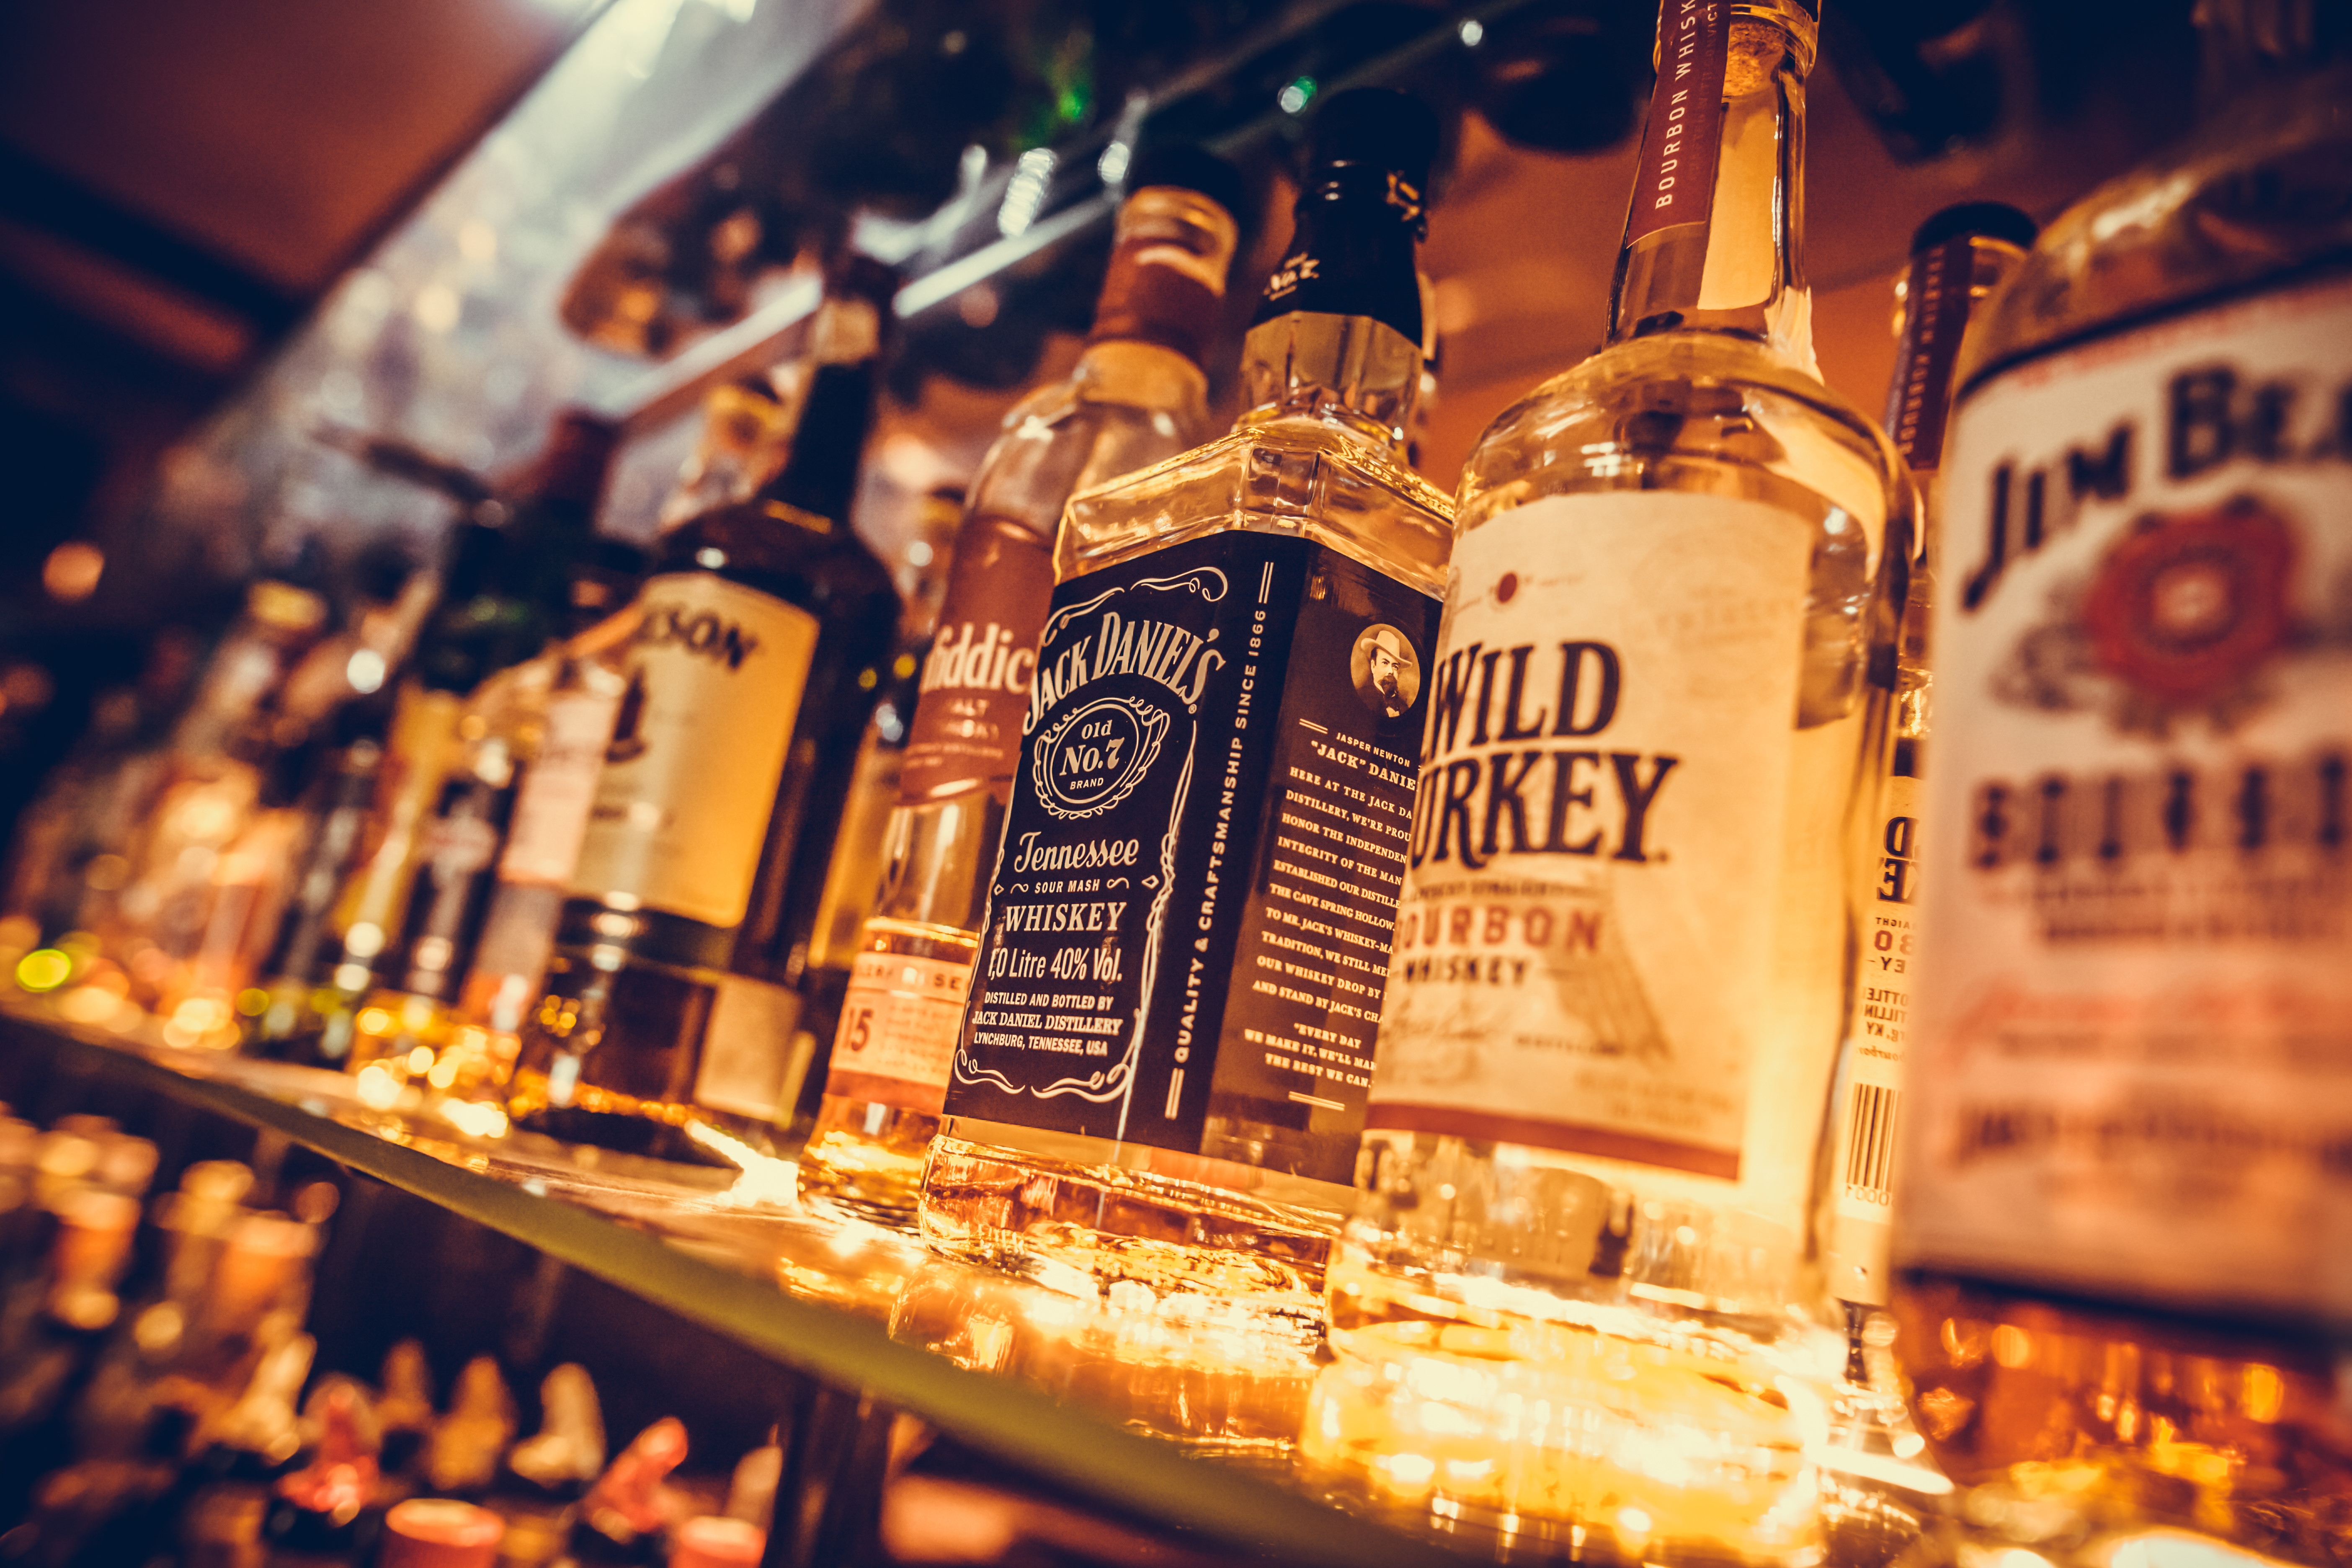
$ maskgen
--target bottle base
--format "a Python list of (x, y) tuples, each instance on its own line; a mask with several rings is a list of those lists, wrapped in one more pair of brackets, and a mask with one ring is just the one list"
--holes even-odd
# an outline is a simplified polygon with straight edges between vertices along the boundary
[(1065, 1292), (1118, 1301), (1130, 1290), (1180, 1311), (1286, 1331), (1310, 1342), (1320, 1337), (1324, 1276), (1339, 1216), (1255, 1199), (1224, 1187), (1116, 1165), (1087, 1164), (943, 1136), (934, 1139), (923, 1182), (918, 1228), (926, 1244), (941, 1254), (1028, 1277)]
[(575, 1082), (562, 1104), (552, 1097), (548, 1075), (534, 1070), (518, 1069), (507, 1095), (506, 1110), (515, 1127), (570, 1143), (585, 1144), (646, 1158), (732, 1169), (742, 1163), (727, 1152), (730, 1143), (760, 1154), (773, 1154), (773, 1127), (698, 1105), (646, 1100)]
[(940, 1124), (938, 1115), (845, 1096), (824, 1096), (814, 1127), (800, 1155), (797, 1193), (803, 1205), (820, 1213), (907, 1232), (915, 1230), (926, 1155)]
[(1828, 1435), (1835, 1349), (1801, 1332), (1788, 1339), (1637, 1301), (1592, 1302), (1496, 1278), (1391, 1266), (1344, 1242), (1332, 1265), (1328, 1342), (1336, 1359), (1319, 1373), (1301, 1439), (1301, 1464), (1338, 1496), (1432, 1532), (1473, 1538), (1505, 1559), (1547, 1557), (1665, 1563), (1809, 1565), (1822, 1561), (1825, 1533), (1820, 1478), (1811, 1458)]

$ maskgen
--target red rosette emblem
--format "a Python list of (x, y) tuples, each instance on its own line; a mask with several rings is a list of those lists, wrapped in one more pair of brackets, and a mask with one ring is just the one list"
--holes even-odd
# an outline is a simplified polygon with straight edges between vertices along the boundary
[(2291, 629), (2286, 595), (2294, 546), (2287, 523), (2252, 497), (2239, 495), (2214, 510), (2181, 515), (2148, 514), (2106, 555), (2084, 603), (2083, 616), (2097, 665), (2150, 700), (2172, 707), (2204, 705), (2233, 689), (2287, 642)]

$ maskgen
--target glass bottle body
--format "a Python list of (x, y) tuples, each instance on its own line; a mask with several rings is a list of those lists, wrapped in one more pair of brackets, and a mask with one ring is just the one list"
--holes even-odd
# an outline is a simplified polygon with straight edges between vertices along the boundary
[[(1193, 1133), (1150, 1133), (1147, 1111), (1133, 1111), (1141, 1137), (1028, 1125), (955, 1109), (970, 1073), (975, 1024), (1022, 973), (1020, 950), (1005, 938), (989, 956), (1010, 959), (1005, 970), (976, 977), (949, 1106), (925, 1173), (919, 1227), (933, 1247), (1034, 1274), (1223, 1297), (1226, 1310), (1311, 1326), (1332, 1236), (1348, 1196), (1344, 1182), (1358, 1112), (1342, 1101), (1276, 1085), (1225, 1087), (1225, 1079), (1275, 1031), (1241, 1027), (1242, 1005), (1228, 999), (1223, 1041), (1200, 1076), (1213, 1077)], [(1284, 571), (1297, 574), (1298, 608), (1275, 586), (1268, 613), (1297, 621), (1346, 605), (1351, 635), (1362, 620), (1414, 623), (1398, 634), (1426, 649), (1452, 531), (1448, 501), (1401, 465), (1397, 435), (1420, 374), (1418, 346), (1372, 319), (1297, 311), (1253, 329), (1245, 353), (1245, 377), (1265, 400), (1229, 436), (1071, 501), (1056, 547), (1057, 606), (1124, 582), (1146, 560), (1169, 581), (1230, 580), (1264, 596)], [(1272, 852), (1289, 844), (1276, 818), (1297, 770), (1286, 763), (1259, 799), (1234, 811), (1234, 841), (1256, 908), (1271, 909)], [(1002, 924), (1022, 891), (1051, 898), (1116, 893), (1130, 884), (1114, 876), (1030, 882), (1024, 847), (1008, 841), (992, 888), (992, 919)], [(1312, 659), (1294, 644), (1243, 711), (1318, 726), (1291, 709)], [(1131, 983), (1136, 962), (1159, 942), (1124, 933), (1105, 942), (1078, 992)], [(1368, 1030), (1333, 997), (1297, 996), (1338, 1057), (1352, 1044), (1369, 1059)], [(1342, 877), (1326, 889), (1339, 908), (1384, 941), (1393, 904)], [(1188, 1027), (1150, 1020), (1139, 1010), (1129, 1050), (1152, 1053), (1201, 1049), (1172, 1044)], [(1207, 960), (1208, 986), (1276, 960), (1269, 948), (1255, 959)], [(1224, 773), (1227, 732), (1203, 725), (1205, 763)], [(1401, 732), (1420, 712), (1409, 692), (1378, 721)], [(1410, 812), (1409, 775), (1399, 773), (1398, 813)], [(1191, 900), (1196, 883), (1170, 875), (1180, 902)], [(1160, 1081), (1131, 1100), (1159, 1110)], [(1171, 1111), (1180, 1104), (1181, 1071), (1164, 1089)], [(1257, 642), (1234, 642), (1232, 658), (1253, 660)], [(1266, 945), (1265, 930), (1238, 940)]]
[[(2352, 1465), (2323, 1410), (2342, 1408), (2345, 1203), (2262, 1154), (2345, 1126), (2345, 1053), (2330, 1047), (2280, 1058), (2288, 1038), (2338, 1040), (2352, 1001), (2319, 979), (2346, 972), (2342, 942), (2304, 917), (2342, 886), (2325, 830), (2327, 758), (2343, 754), (2344, 679), (2304, 649), (2271, 648), (2233, 709), (2215, 688), (2152, 687), (2147, 637), (2164, 605), (2208, 607), (2190, 640), (2215, 647), (2252, 613), (2306, 614), (2352, 536), (2352, 473), (2317, 432), (2352, 374), (2352, 228), (2342, 199), (2352, 153), (2341, 110), (2352, 83), (2342, 66), (2246, 93), (2173, 153), (2091, 195), (2054, 223), (1972, 338), (1951, 453), (1936, 622), (1939, 752), (1930, 806), (1961, 827), (1928, 850), (1932, 947), (1912, 1080), (1913, 1133), (1895, 1243), (1895, 1353), (1934, 1457), (1962, 1489), (1941, 1545), (1949, 1553), (2024, 1551), (2068, 1565), (2165, 1552), (2326, 1563), (2344, 1553)], [(2200, 522), (2214, 534), (2204, 560), (2235, 571), (2283, 524), (2298, 542), (2292, 571), (2236, 576), (2237, 594), (2198, 597), (2196, 574), (2172, 576), (2182, 595), (2103, 618), (2097, 659), (2049, 668), (2053, 701), (2029, 714), (1993, 679), (2027, 610), (2043, 621), (2040, 647), (2063, 648), (2147, 552), (2162, 555)], [(1991, 1089), (2020, 1131), (2091, 1121), (2143, 1131), (2097, 1149), (2019, 1137), (1965, 1168), (1955, 1119), (1979, 1113)], [(2166, 1152), (2168, 1136), (2224, 1123), (2261, 1133), (2238, 1154)], [(2114, 921), (2134, 887), (2176, 889), (2173, 922)], [(2232, 919), (2232, 885), (2269, 878), (2261, 926), (2214, 941)], [(1969, 1059), (2004, 1000), (2001, 1081), (1990, 1085)], [(2063, 1056), (2025, 1005), (2077, 1024)], [(2002, 1233), (1985, 1225), (1985, 1178), (2005, 1183)], [(1985, 814), (2006, 783), (2019, 828)], [(1989, 918), (1986, 899), (2000, 888), (2021, 918)], [(2321, 768), (2318, 806), (2297, 762)], [(2188, 1019), (2195, 1051), (2167, 1051)], [(2002, 973), (1999, 996), (1982, 991), (1988, 963)]]
[[(1444, 1499), (1461, 1519), (1610, 1531), (1628, 1549), (1775, 1557), (1809, 1549), (1810, 1516), (1787, 1505), (1804, 1488), (1805, 1414), (1790, 1385), (1823, 1387), (1842, 1362), (1809, 1240), (1820, 1123), (1845, 1009), (1852, 909), (1849, 846), (1869, 798), (1864, 740), (1885, 699), (1863, 681), (1864, 629), (1891, 522), (1907, 519), (1909, 499), (1870, 422), (1768, 349), (1738, 338), (1671, 332), (1618, 345), (1538, 391), (1491, 426), (1466, 472), (1459, 558), (1473, 559), (1482, 526), (1554, 500), (1698, 498), (1723, 504), (1711, 548), (1739, 562), (1743, 524), (1801, 563), (1803, 639), (1784, 737), (1786, 815), (1751, 882), (1722, 896), (1766, 900), (1765, 985), (1747, 996), (1746, 1103), (1732, 1113), (1736, 1175), (1607, 1156), (1605, 1136), (1512, 1141), (1501, 1121), (1481, 1121), (1461, 1133), (1383, 1130), (1382, 1122), (1437, 1120), (1385, 1114), (1376, 1093), (1358, 1203), (1331, 1269), (1328, 1331), (1342, 1362), (1321, 1386), (1335, 1466), (1377, 1470), (1398, 1450), (1432, 1454), (1431, 1474), (1379, 1489), (1410, 1509)], [(1451, 896), (1406, 902), (1395, 964), (1434, 975), (1486, 941), (1595, 931), (1591, 988), (1621, 984), (1605, 936), (1618, 911), (1573, 892), (1556, 912), (1535, 901), (1490, 932), (1483, 906), (1458, 930)], [(1447, 1488), (1440, 1453), (1395, 1421), (1410, 1393), (1390, 1371), (1455, 1391), (1475, 1453), (1491, 1458), (1499, 1398), (1550, 1399), (1560, 1429), (1519, 1434), (1536, 1462), (1484, 1488)], [(1647, 1498), (1641, 1455), (1665, 1447), (1689, 1459), (1693, 1489), (1637, 1507), (1640, 1531), (1589, 1511), (1621, 1488)], [(1702, 683), (1759, 652), (1686, 622), (1685, 655)], [(1633, 967), (1651, 986), (1677, 967), (1644, 953)], [(1587, 1092), (1606, 1097), (1639, 1088), (1601, 1078)], [(1528, 637), (1577, 639), (1577, 627), (1543, 626)], [(1444, 770), (1426, 766), (1423, 811)], [(1591, 1446), (1581, 1464), (1544, 1450)], [(1686, 555), (1660, 564), (1707, 577)], [(1399, 1015), (1395, 970), (1384, 1021)], [(1536, 1111), (1540, 1079), (1520, 1086)], [(1441, 850), (1422, 829), (1416, 853)]]
[(1912, 487), (1886, 437), (1813, 374), (1801, 247), (1803, 78), (1812, 60), (1811, 17), (1793, 4), (1665, 8), (1661, 71), (1617, 275), (1611, 346), (1500, 416), (1466, 464), (1430, 730), (1355, 1207), (1330, 1269), (1328, 1329), (1336, 1361), (1320, 1377), (1301, 1448), (1317, 1467), (1407, 1521), (1489, 1542), (1670, 1561), (1809, 1562), (1822, 1549), (1819, 1488), (1809, 1453), (1824, 1436), (1845, 1351), (1813, 1236), (1827, 1154), (1825, 1111), (1853, 983), (1855, 864), (1870, 818), (1887, 693), (1864, 679), (1870, 637), (1891, 619), (1888, 552), (1910, 540)]
[[(627, 686), (542, 996), (525, 1024), (508, 1108), (516, 1120), (563, 1137), (683, 1157), (702, 1157), (693, 1127), (709, 1124), (764, 1141), (782, 1088), (780, 1073), (830, 848), (865, 721), (891, 647), (898, 601), (887, 572), (847, 527), (780, 501), (759, 501), (706, 515), (672, 531), (639, 603), (641, 626), (622, 652)], [(736, 748), (722, 761), (703, 755), (713, 743)]]
[[(1151, 343), (1115, 341), (1090, 345), (1073, 377), (1028, 397), (1006, 417), (1005, 431), (982, 465), (956, 545), (955, 572), (984, 582), (982, 594), (952, 591), (935, 652), (992, 661), (972, 680), (938, 681), (919, 699), (917, 742), (970, 753), (925, 764), (941, 782), (903, 795), (884, 829), (882, 890), (860, 933), (856, 960), (871, 971), (897, 963), (894, 994), (845, 1015), (835, 1069), (800, 1166), (803, 1198), (877, 1223), (910, 1226), (945, 1079), (920, 1093), (896, 1079), (862, 1086), (859, 1068), (876, 1030), (894, 1024), (922, 1036), (952, 1035), (975, 955), (1018, 748), (1019, 712), (1024, 708), (1034, 639), (1052, 583), (1051, 551), (1070, 494), (1159, 462), (1197, 444), (1207, 422), (1205, 376), (1179, 353)], [(1002, 618), (971, 623), (957, 606), (980, 597)], [(928, 702), (949, 705), (944, 718), (922, 711)]]

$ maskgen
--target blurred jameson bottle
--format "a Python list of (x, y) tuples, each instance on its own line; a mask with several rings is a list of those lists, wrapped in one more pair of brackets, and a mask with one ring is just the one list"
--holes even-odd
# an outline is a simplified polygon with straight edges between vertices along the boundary
[[(380, 756), (366, 841), (330, 916), (326, 971), (302, 1005), (271, 1005), (259, 1019), (249, 1046), (262, 1054), (341, 1067), (352, 1054), (357, 1005), (397, 957), (407, 903), (447, 779), (465, 762), (469, 738), (463, 733), (466, 697), (495, 674), (537, 654), (561, 627), (574, 563), (590, 546), (596, 507), (618, 438), (615, 426), (581, 409), (559, 414), (544, 452), (511, 509), (489, 503), (456, 525), (450, 537), (438, 601), (426, 617), (397, 690)], [(310, 966), (308, 953), (281, 952), (290, 973), (268, 988), (283, 993)]]
[(1394, 953), (1388, 978), (1358, 1204), (1330, 1269), (1328, 1370), (1306, 1426), (1309, 1458), (1429, 1524), (1525, 1549), (1655, 1561), (1811, 1562), (1822, 1550), (1808, 1447), (1845, 1358), (1812, 1229), (1831, 1081), (1850, 1008), (1857, 858), (1876, 795), (1869, 741), (1889, 694), (1864, 680), (1867, 633), (1888, 623), (1887, 553), (1910, 539), (1913, 492), (1888, 438), (1815, 375), (1801, 242), (1804, 82), (1815, 55), (1816, 18), (1795, 0), (1665, 0), (1654, 88), (1615, 281), (1608, 346), (1499, 416), (1467, 460)]
[(1905, 1059), (1919, 957), (1917, 927), (1923, 800), (1931, 692), (1927, 625), (1933, 601), (1932, 547), (1942, 512), (1938, 472), (1956, 365), (1975, 310), (2021, 263), (2036, 233), (2032, 218), (2002, 204), (1977, 203), (1946, 207), (1916, 230), (1909, 266), (1896, 286), (1897, 357), (1886, 396), (1885, 428), (1907, 463), (1919, 493), (1919, 525), (1906, 542), (1906, 592), (1881, 606), (1887, 622), (1872, 638), (1870, 680), (1893, 691), (1883, 731), (1867, 747), (1880, 767), (1876, 832), (1861, 862), (1861, 971), (1833, 1095), (1837, 1114), (1826, 1243), (1832, 1290), (1849, 1306), (1849, 1328), (1860, 1332), (1870, 1309), (1886, 1304), (1888, 1221), (1894, 1193)]
[(919, 1227), (934, 1247), (1020, 1270), (1189, 1295), (1199, 1308), (1312, 1332), (1329, 1243), (1346, 1202), (1372, 1058), (1381, 963), (1391, 934), (1450, 525), (1447, 500), (1402, 466), (1402, 439), (1423, 367), (1414, 252), (1438, 132), (1429, 110), (1402, 94), (1363, 91), (1335, 97), (1318, 116), (1294, 237), (1244, 342), (1243, 378), (1250, 408), (1227, 437), (1070, 500), (1056, 551), (1055, 586), (942, 1123), (925, 1173)]
[(637, 604), (638, 626), (619, 653), (625, 684), (541, 1000), (526, 1017), (508, 1109), (518, 1122), (562, 1138), (667, 1157), (709, 1157), (721, 1132), (762, 1142), (788, 1093), (786, 1049), (802, 1010), (801, 984), (833, 843), (863, 732), (893, 647), (900, 604), (887, 571), (849, 526), (896, 279), (877, 262), (853, 256), (835, 267), (811, 334), (816, 368), (788, 460), (750, 500), (710, 510), (667, 533)]
[(1929, 942), (1910, 1069), (1908, 1151), (1895, 1235), (1897, 1351), (1919, 1429), (1961, 1491), (1948, 1549), (1962, 1561), (2340, 1563), (2352, 1550), (2352, 868), (2347, 867), (2352, 725), (2352, 78), (2342, 5), (2223, 0), (2199, 7), (2218, 110), (2179, 147), (2089, 195), (2054, 222), (1971, 338), (1948, 459), (1934, 633), (1938, 700), (1924, 898)]
[(912, 1226), (924, 1156), (939, 1124), (998, 845), (1011, 798), (1042, 626), (1052, 594), (1054, 542), (1068, 496), (1189, 449), (1209, 433), (1202, 356), (1216, 336), (1243, 191), (1230, 165), (1187, 147), (1147, 152), (1131, 171), (1089, 344), (1068, 379), (1033, 394), (1013, 410), (980, 469), (956, 543), (938, 632), (924, 667), (895, 809), (884, 835), (884, 889), (860, 932), (818, 1121), (799, 1164), (803, 1197), (877, 1223)]

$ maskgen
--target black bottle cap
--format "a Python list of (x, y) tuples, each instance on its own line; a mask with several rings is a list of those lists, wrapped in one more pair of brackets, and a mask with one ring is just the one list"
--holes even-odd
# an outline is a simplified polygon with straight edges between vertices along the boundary
[(1438, 121), (1425, 103), (1391, 89), (1362, 89), (1339, 94), (1323, 106), (1314, 127), (1309, 164), (1297, 204), (1297, 232), (1267, 284), (1253, 326), (1297, 311), (1372, 317), (1417, 344), (1423, 341), (1421, 299), (1412, 245), (1424, 230), (1428, 175), (1438, 144)]
[(2038, 226), (2029, 216), (2007, 204), (1987, 202), (1960, 204), (1946, 207), (1925, 221), (1915, 233), (1910, 247), (1913, 256), (1962, 235), (1976, 235), (2004, 241), (2030, 250), (2038, 236)]
[(1232, 163), (1191, 142), (1170, 142), (1144, 149), (1131, 163), (1123, 183), (1129, 192), (1154, 186), (1175, 187), (1192, 191), (1219, 205), (1239, 223), (1246, 205), (1246, 188), (1240, 174)]
[(1317, 183), (1330, 165), (1370, 165), (1395, 176), (1419, 195), (1424, 194), (1441, 133), (1435, 114), (1420, 100), (1395, 89), (1367, 88), (1345, 91), (1328, 100), (1316, 114), (1311, 139), (1309, 185)]

